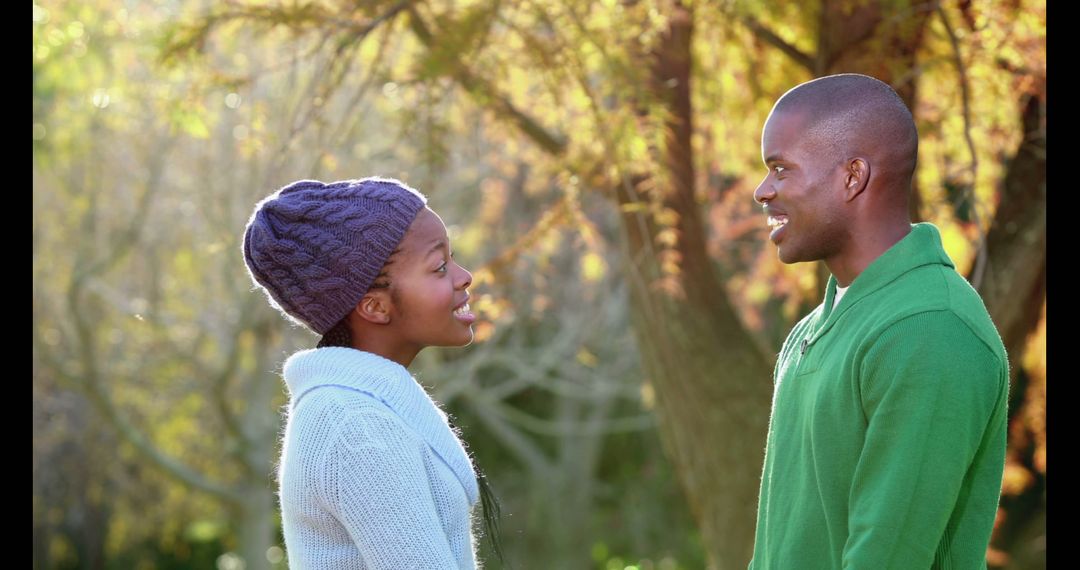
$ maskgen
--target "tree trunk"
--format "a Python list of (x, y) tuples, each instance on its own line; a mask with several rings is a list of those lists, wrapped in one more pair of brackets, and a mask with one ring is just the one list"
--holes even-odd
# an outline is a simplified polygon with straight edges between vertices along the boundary
[[(976, 285), (1004, 342), (1010, 362), (1011, 380), (1009, 410), (1009, 448), (1032, 475), (1034, 481), (1019, 495), (1002, 497), (1001, 506), (1005, 512), (1005, 518), (995, 532), (993, 543), (996, 548), (1012, 554), (1014, 567), (1021, 561), (1041, 556), (1045, 565), (1045, 543), (1041, 548), (1028, 546), (1041, 534), (1045, 538), (1045, 475), (1034, 465), (1035, 439), (1019, 411), (1023, 409), (1031, 393), (1028, 389), (1029, 376), (1021, 370), (1020, 363), (1029, 335), (1038, 327), (1046, 297), (1046, 161), (1045, 119), (1040, 96), (1026, 95), (1020, 104), (1024, 137), (1009, 164), (1002, 191), (1001, 200), (986, 241), (987, 261), (983, 279)], [(1045, 87), (1045, 78), (1041, 78), (1040, 90)]]
[(235, 517), (238, 526), (238, 554), (243, 558), (246, 569), (251, 570), (270, 567), (266, 552), (276, 543), (276, 525), (274, 493), (264, 482), (253, 482), (243, 488), (243, 498)]
[(274, 471), (276, 435), (280, 417), (267, 411), (274, 409), (273, 400), (280, 392), (281, 386), (263, 373), (274, 366), (275, 348), (280, 345), (280, 326), (275, 315), (269, 315), (253, 325), (255, 361), (244, 392), (248, 402), (240, 417), (244, 443), (239, 460), (245, 465), (248, 479), (239, 489), (241, 496), (238, 515), (240, 545), (238, 549), (248, 569), (268, 567), (267, 552), (277, 542), (276, 499), (277, 477)]
[[(710, 565), (716, 568), (745, 568), (752, 552), (761, 467), (771, 398), (771, 363), (759, 352), (730, 303), (705, 248), (706, 233), (695, 196), (691, 138), (693, 116), (690, 97), (692, 14), (678, 1), (669, 13), (670, 25), (650, 59), (651, 91), (664, 104), (668, 118), (661, 179), (627, 181), (615, 191), (621, 206), (636, 202), (635, 186), (658, 183), (664, 206), (679, 214), (674, 227), (678, 236), (679, 271), (673, 276), (664, 274), (655, 250), (660, 229), (655, 220), (625, 207), (622, 218), (629, 248), (626, 268), (631, 285), (631, 311), (645, 375), (656, 395), (656, 412), (661, 438), (701, 532)], [(663, 279), (675, 277), (676, 289), (659, 287)]]
[(1046, 266), (1046, 143), (1042, 126), (1043, 116), (1039, 97), (1026, 95), (1020, 106), (1024, 138), (1009, 164), (1002, 190), (1000, 203), (986, 239), (987, 260), (984, 278), (977, 288), (1002, 336), (1012, 364), (1013, 379), (1027, 338), (1037, 326), (1046, 294), (1045, 270)]

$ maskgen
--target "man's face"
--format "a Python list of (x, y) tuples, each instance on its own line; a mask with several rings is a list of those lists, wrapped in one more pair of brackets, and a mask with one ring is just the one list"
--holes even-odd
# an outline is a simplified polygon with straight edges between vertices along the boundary
[(827, 146), (806, 136), (805, 115), (792, 109), (778, 112), (774, 110), (766, 122), (762, 137), (762, 155), (769, 172), (754, 192), (754, 199), (763, 205), (771, 228), (770, 239), (777, 245), (779, 260), (788, 264), (807, 261), (826, 260), (840, 254), (847, 239), (847, 221), (844, 215), (842, 157), (831, 155)]

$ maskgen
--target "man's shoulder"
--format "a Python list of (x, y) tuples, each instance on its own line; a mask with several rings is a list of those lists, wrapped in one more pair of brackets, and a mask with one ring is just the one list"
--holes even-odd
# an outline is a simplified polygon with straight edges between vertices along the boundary
[(986, 317), (986, 310), (979, 295), (962, 276), (950, 267), (942, 265), (926, 265), (907, 272), (859, 300), (855, 308), (855, 314), (864, 314), (872, 316), (873, 320), (883, 324), (912, 315), (932, 311), (949, 311), (970, 318), (981, 315)]
[(905, 272), (869, 295), (877, 306), (899, 313), (947, 308), (953, 279), (960, 276), (949, 267), (941, 265), (925, 265)]
[(1003, 356), (1004, 352), (999, 334), (981, 297), (966, 279), (951, 267), (943, 266), (927, 266), (902, 277), (885, 289), (892, 289), (896, 294), (887, 293), (883, 296), (889, 299), (883, 306), (893, 313), (893, 318), (887, 320), (894, 324), (909, 320), (916, 315), (921, 315), (919, 322), (924, 326), (931, 325), (938, 332), (952, 330), (959, 334), (969, 334), (978, 338), (994, 352)]

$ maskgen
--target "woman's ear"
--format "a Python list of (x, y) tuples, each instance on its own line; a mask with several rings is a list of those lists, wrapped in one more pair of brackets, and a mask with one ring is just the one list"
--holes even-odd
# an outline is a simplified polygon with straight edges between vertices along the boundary
[(390, 321), (391, 297), (386, 289), (377, 289), (379, 290), (370, 291), (363, 297), (354, 309), (354, 312), (365, 321), (377, 324), (388, 324)]

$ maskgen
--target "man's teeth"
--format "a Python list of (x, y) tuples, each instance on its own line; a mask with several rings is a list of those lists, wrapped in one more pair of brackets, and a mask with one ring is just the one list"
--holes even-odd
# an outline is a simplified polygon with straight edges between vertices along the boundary
[(455, 310), (453, 314), (461, 315), (465, 315), (470, 314), (470, 307), (468, 302), (461, 307)]
[(788, 222), (788, 218), (785, 216), (775, 217), (777, 216), (769, 216), (767, 222), (769, 226), (774, 228), (783, 226)]

